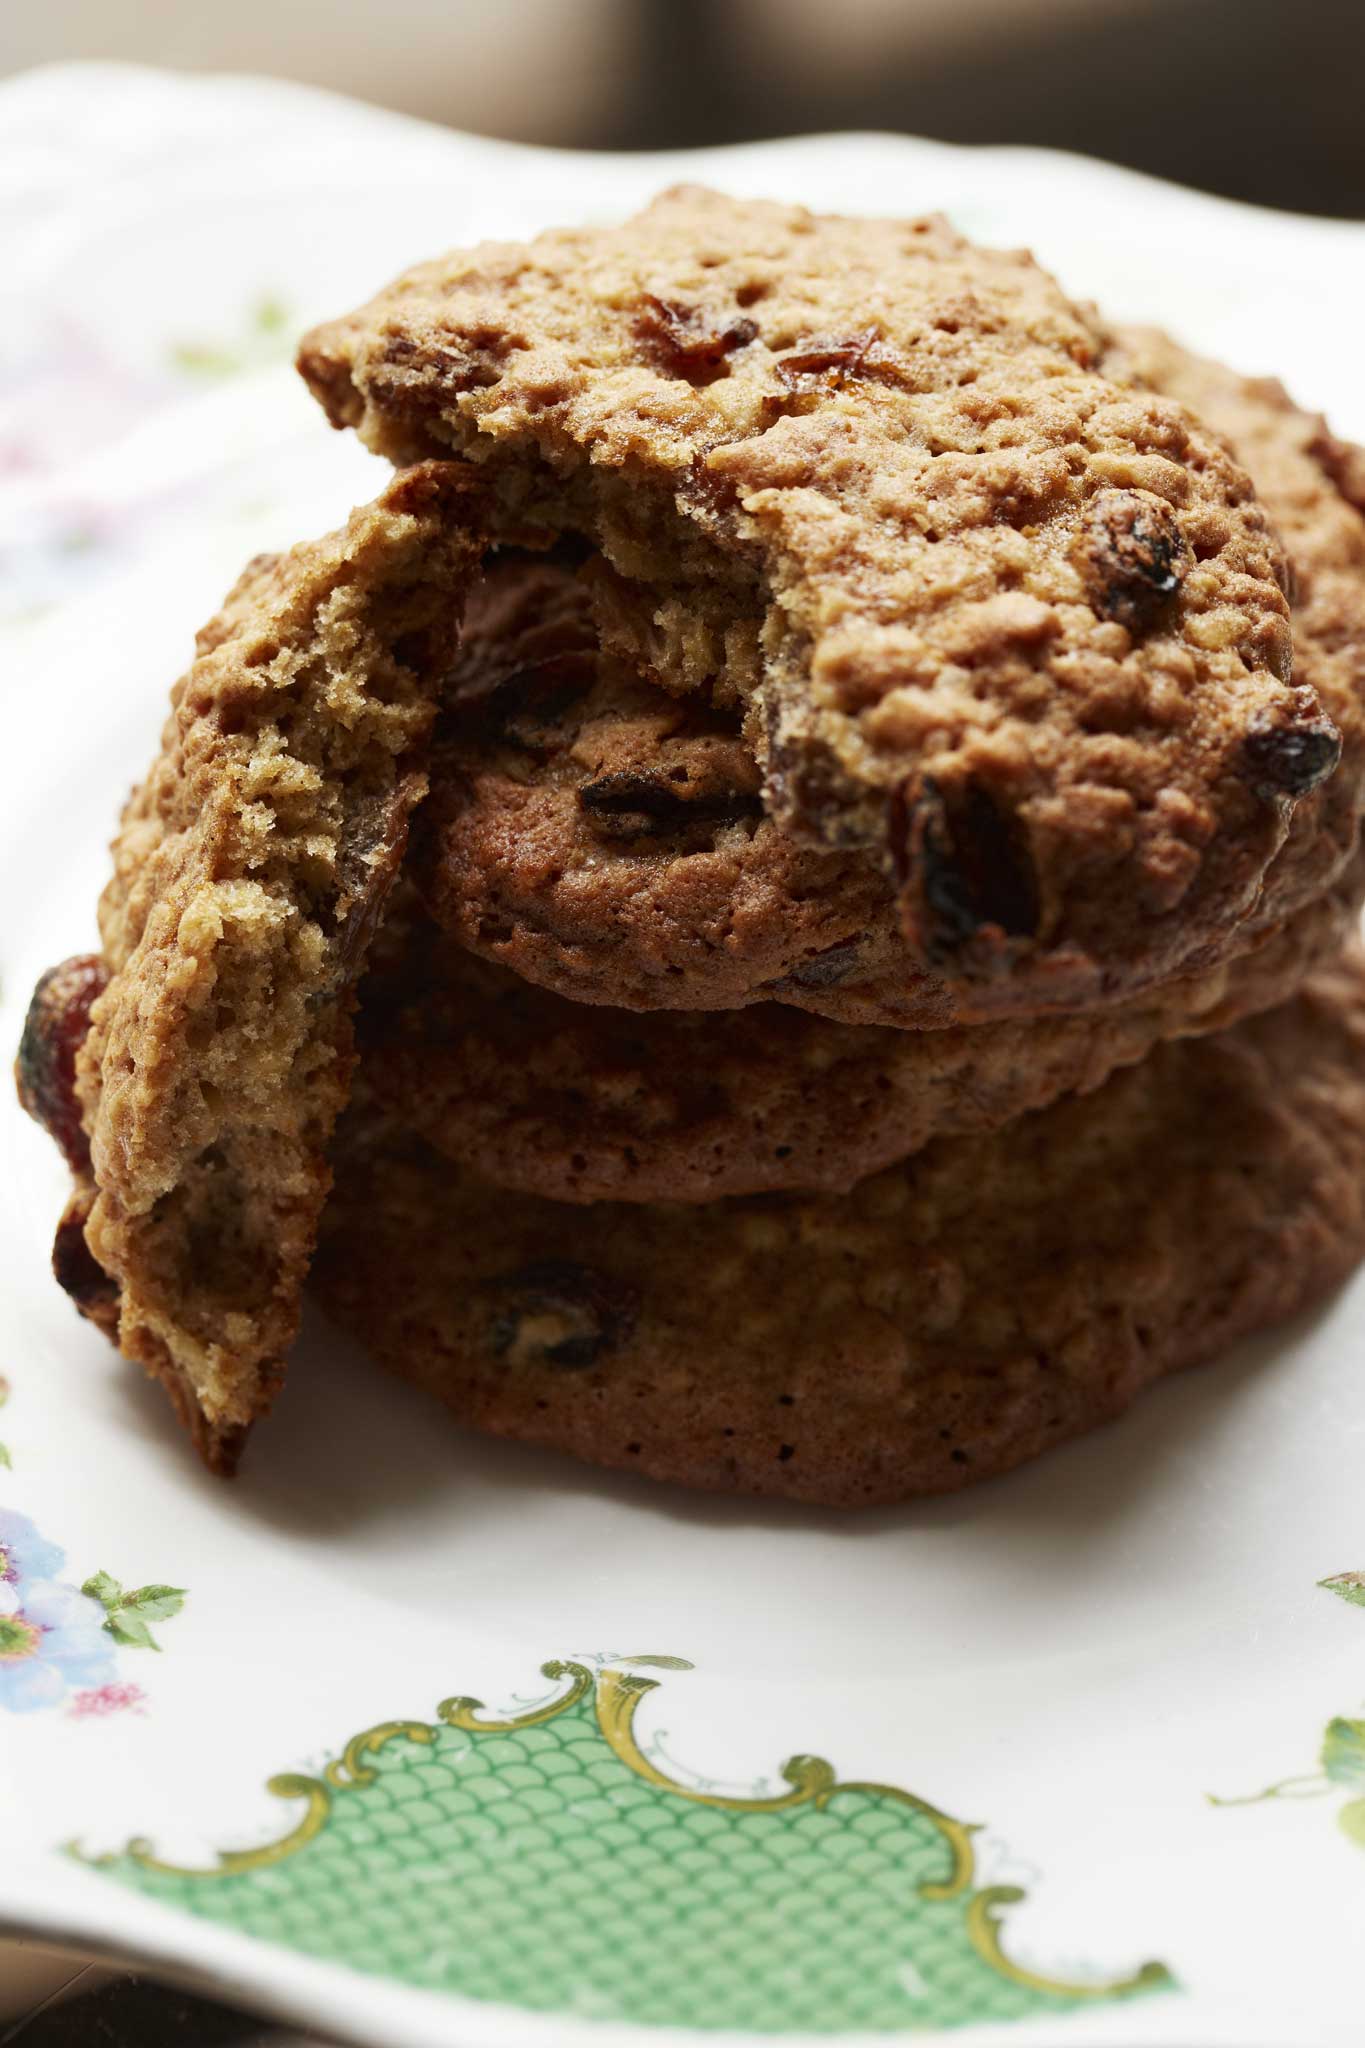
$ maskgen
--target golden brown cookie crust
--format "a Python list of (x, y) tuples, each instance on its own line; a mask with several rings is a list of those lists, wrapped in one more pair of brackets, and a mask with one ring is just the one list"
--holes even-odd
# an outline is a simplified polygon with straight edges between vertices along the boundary
[(816, 842), (874, 848), (895, 880), (915, 958), (1005, 1009), (1076, 1004), (1150, 985), (1222, 938), (1253, 908), (1311, 756), (1317, 778), (1331, 770), (1335, 736), (1308, 688), (1294, 690), (1280, 552), (1244, 472), (1179, 403), (1103, 374), (1104, 334), (1025, 255), (976, 250), (940, 221), (839, 220), (686, 188), (665, 195), (633, 222), (458, 252), (412, 271), (365, 309), (308, 337), (299, 364), (331, 416), (397, 459), (454, 447), (490, 469), (507, 529), (588, 532), (613, 571), (604, 603), (611, 639), (681, 690), (727, 679), (760, 728), (769, 809)]
[(420, 794), (437, 687), (452, 654), (463, 594), (482, 550), (470, 517), (479, 493), (458, 465), (429, 464), (400, 475), (338, 534), (253, 563), (199, 642), (198, 658), (176, 688), (162, 752), (126, 809), (100, 914), (108, 986), (95, 1002), (75, 1071), (91, 1157), (74, 1209), (92, 1257), (118, 1290), (118, 1346), (164, 1380), (208, 1463), (230, 1467), (247, 1425), (271, 1402), (298, 1320), (299, 1294), (329, 1178), (325, 1148), (350, 1084), (352, 990), (403, 851), (409, 813)]
[(372, 1105), (489, 1184), (565, 1202), (707, 1202), (732, 1195), (807, 1190), (841, 1193), (944, 1135), (996, 1128), (1069, 1092), (1087, 1092), (1167, 1038), (1215, 1031), (1288, 998), (1306, 974), (1334, 959), (1358, 921), (1365, 867), (1359, 860), (1346, 878), (1236, 961), (1109, 1011), (925, 1031), (842, 1025), (770, 1002), (731, 1012), (630, 1012), (568, 1001), (471, 955), (430, 924), (406, 891), (392, 907), (361, 994), (359, 1088)]
[(421, 1144), (361, 1119), (346, 1132), (315, 1277), (330, 1315), (469, 1425), (659, 1479), (846, 1507), (892, 1502), (995, 1475), (1120, 1413), (1143, 1387), (1299, 1310), (1342, 1279), (1365, 1254), (1365, 969), (1358, 954), (1313, 978), (1290, 1003), (1217, 1037), (1168, 1043), (1088, 1097), (1069, 1099), (995, 1134), (946, 1140), (842, 1197), (762, 1197), (695, 1208), (614, 1204), (582, 1209), (490, 1190)]

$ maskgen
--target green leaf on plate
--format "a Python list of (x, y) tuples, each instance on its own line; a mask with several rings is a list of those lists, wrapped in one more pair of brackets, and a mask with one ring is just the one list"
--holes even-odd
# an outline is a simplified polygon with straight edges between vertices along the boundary
[(108, 1572), (100, 1571), (91, 1576), (81, 1588), (85, 1594), (99, 1601), (105, 1610), (104, 1629), (124, 1646), (160, 1649), (148, 1626), (149, 1622), (169, 1620), (180, 1612), (187, 1596), (185, 1589), (157, 1583), (126, 1591)]
[(1318, 1582), (1319, 1586), (1335, 1593), (1341, 1598), (1353, 1604), (1365, 1606), (1365, 1572), (1353, 1571), (1331, 1576)]
[(1365, 1721), (1337, 1717), (1329, 1724), (1324, 1737), (1322, 1752), (1322, 1766), (1328, 1778), (1336, 1783), (1354, 1786), (1365, 1786)]
[(1340, 1825), (1350, 1840), (1365, 1849), (1365, 1799), (1356, 1799), (1343, 1807), (1338, 1816)]
[(147, 1621), (170, 1619), (181, 1611), (186, 1595), (186, 1590), (164, 1585), (149, 1585), (124, 1594), (119, 1604), (121, 1612), (135, 1611)]
[(694, 1666), (687, 1660), (673, 1656), (661, 1655), (640, 1655), (628, 1657), (622, 1660), (631, 1664), (674, 1671), (692, 1670)]
[(125, 1610), (117, 1610), (106, 1619), (105, 1628), (118, 1643), (131, 1647), (142, 1647), (156, 1650), (160, 1648), (146, 1623), (138, 1616)]
[(7, 1446), (2, 1442), (0, 1442), (0, 1467), (7, 1469), (12, 1469), (12, 1461), (10, 1453)]

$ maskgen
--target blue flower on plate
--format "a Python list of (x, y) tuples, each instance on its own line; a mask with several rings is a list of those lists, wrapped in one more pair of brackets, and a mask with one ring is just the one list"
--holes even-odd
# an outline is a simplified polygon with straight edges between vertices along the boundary
[(21, 1713), (60, 1702), (72, 1688), (100, 1687), (114, 1677), (116, 1667), (113, 1645), (103, 1629), (104, 1614), (98, 1602), (50, 1575), (61, 1569), (65, 1553), (39, 1535), (31, 1521), (10, 1511), (0, 1510), (0, 1708)]
[(33, 1579), (51, 1579), (60, 1571), (65, 1561), (65, 1554), (58, 1546), (41, 1537), (34, 1524), (27, 1517), (0, 1507), (0, 1586), (17, 1586)]

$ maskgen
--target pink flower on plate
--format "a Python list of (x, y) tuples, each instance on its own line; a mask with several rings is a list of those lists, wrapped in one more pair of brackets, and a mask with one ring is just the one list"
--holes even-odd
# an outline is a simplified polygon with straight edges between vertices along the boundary
[(68, 1717), (78, 1719), (104, 1718), (119, 1712), (132, 1711), (140, 1714), (145, 1712), (146, 1694), (138, 1684), (126, 1682), (111, 1682), (94, 1689), (80, 1691), (74, 1696), (68, 1709)]

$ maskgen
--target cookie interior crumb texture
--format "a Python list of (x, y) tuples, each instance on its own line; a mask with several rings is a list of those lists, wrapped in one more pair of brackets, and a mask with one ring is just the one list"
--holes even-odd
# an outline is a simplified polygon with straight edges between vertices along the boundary
[(73, 1211), (95, 1264), (116, 1292), (119, 1348), (163, 1379), (207, 1461), (230, 1467), (246, 1427), (269, 1405), (297, 1326), (300, 1290), (329, 1180), (326, 1146), (350, 1082), (352, 988), (403, 853), (409, 813), (421, 794), (437, 685), (450, 660), (464, 588), (482, 550), (466, 514), (478, 497), (457, 465), (427, 465), (400, 476), (337, 535), (252, 564), (199, 641), (196, 661), (176, 688), (159, 758), (125, 810), (100, 917), (107, 985), (95, 998), (75, 1073), (89, 1149)]
[(976, 250), (941, 221), (845, 220), (683, 187), (620, 227), (556, 230), (524, 245), (488, 244), (416, 267), (364, 309), (307, 337), (299, 366), (331, 417), (398, 462), (455, 449), (489, 470), (503, 534), (585, 534), (605, 559), (595, 587), (605, 644), (675, 691), (733, 693), (760, 758), (768, 811), (814, 844), (870, 849), (896, 889), (915, 960), (1010, 1007), (1089, 1001), (1149, 984), (1231, 929), (1257, 905), (1296, 800), (1335, 763), (1336, 736), (1310, 685), (1293, 683), (1283, 556), (1244, 470), (1184, 406), (1105, 361), (1110, 338), (1023, 253)]

